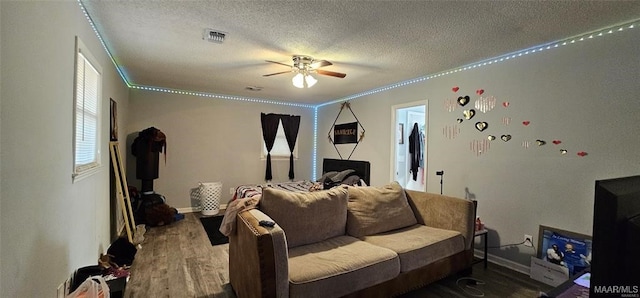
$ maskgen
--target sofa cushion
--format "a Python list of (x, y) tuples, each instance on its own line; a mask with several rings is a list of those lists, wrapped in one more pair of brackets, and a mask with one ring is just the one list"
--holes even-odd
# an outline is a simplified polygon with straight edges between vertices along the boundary
[(363, 240), (368, 243), (387, 248), (397, 253), (400, 259), (401, 268), (401, 272), (406, 272), (427, 265), (431, 263), (458, 253), (464, 250), (464, 239), (461, 233), (455, 231), (435, 228), (417, 224), (412, 226), (389, 232), (364, 237)]
[(396, 253), (388, 249), (373, 245), (349, 236), (340, 236), (320, 242), (289, 249), (289, 267), (290, 297), (339, 297), (391, 279), (397, 276), (400, 271), (400, 264)]
[(280, 190), (272, 188), (264, 188), (260, 204), (260, 209), (277, 223), (285, 232), (288, 247), (294, 247), (324, 240), (333, 237), (345, 234), (347, 202), (347, 189), (340, 187), (328, 190), (313, 192), (293, 192)]
[(359, 238), (364, 236), (376, 234), (409, 226), (418, 223), (408, 202), (404, 190), (397, 182), (393, 183), (382, 187), (348, 187), (349, 194), (347, 220), (347, 234)]

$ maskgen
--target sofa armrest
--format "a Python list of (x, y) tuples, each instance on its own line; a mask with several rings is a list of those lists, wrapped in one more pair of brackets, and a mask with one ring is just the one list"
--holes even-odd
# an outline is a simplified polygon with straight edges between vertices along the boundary
[(444, 229), (458, 231), (463, 235), (465, 243), (465, 249), (471, 249), (474, 237), (475, 217), (475, 207), (474, 202), (464, 199), (424, 192), (406, 190), (407, 198), (418, 222), (427, 226)]
[(235, 232), (229, 235), (229, 274), (230, 282), (235, 292), (238, 297), (289, 297), (288, 262), (288, 251), (284, 232), (277, 224), (273, 227), (264, 227), (259, 225), (260, 220), (272, 220), (267, 215), (256, 209), (238, 213)]

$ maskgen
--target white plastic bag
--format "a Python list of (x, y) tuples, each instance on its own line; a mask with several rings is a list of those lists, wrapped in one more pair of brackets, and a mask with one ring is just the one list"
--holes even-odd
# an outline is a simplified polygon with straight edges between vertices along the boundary
[(86, 279), (82, 284), (80, 284), (76, 290), (68, 295), (67, 298), (110, 298), (110, 291), (108, 286), (105, 280), (102, 276), (91, 276)]

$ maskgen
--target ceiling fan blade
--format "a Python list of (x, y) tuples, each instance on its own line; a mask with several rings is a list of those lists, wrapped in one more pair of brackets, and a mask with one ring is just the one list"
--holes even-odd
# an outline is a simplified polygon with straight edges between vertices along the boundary
[(326, 60), (319, 60), (321, 61), (316, 61), (310, 64), (310, 68), (315, 69), (327, 66), (333, 65), (332, 63)]
[(292, 70), (287, 71), (280, 72), (268, 74), (263, 75), (264, 77), (276, 75), (288, 73), (292, 72)]
[(342, 78), (346, 77), (346, 74), (342, 73), (335, 72), (331, 71), (321, 70), (317, 69), (319, 70), (315, 70), (317, 74), (332, 76)]
[(273, 63), (289, 67), (293, 67), (290, 65), (279, 62), (268, 60), (264, 60), (267, 62)]

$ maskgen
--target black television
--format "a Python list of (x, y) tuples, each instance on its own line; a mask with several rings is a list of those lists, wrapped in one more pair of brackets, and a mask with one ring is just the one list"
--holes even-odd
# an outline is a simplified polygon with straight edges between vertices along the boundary
[(595, 181), (594, 215), (593, 222), (590, 291), (590, 297), (640, 297), (640, 175), (613, 179)]

